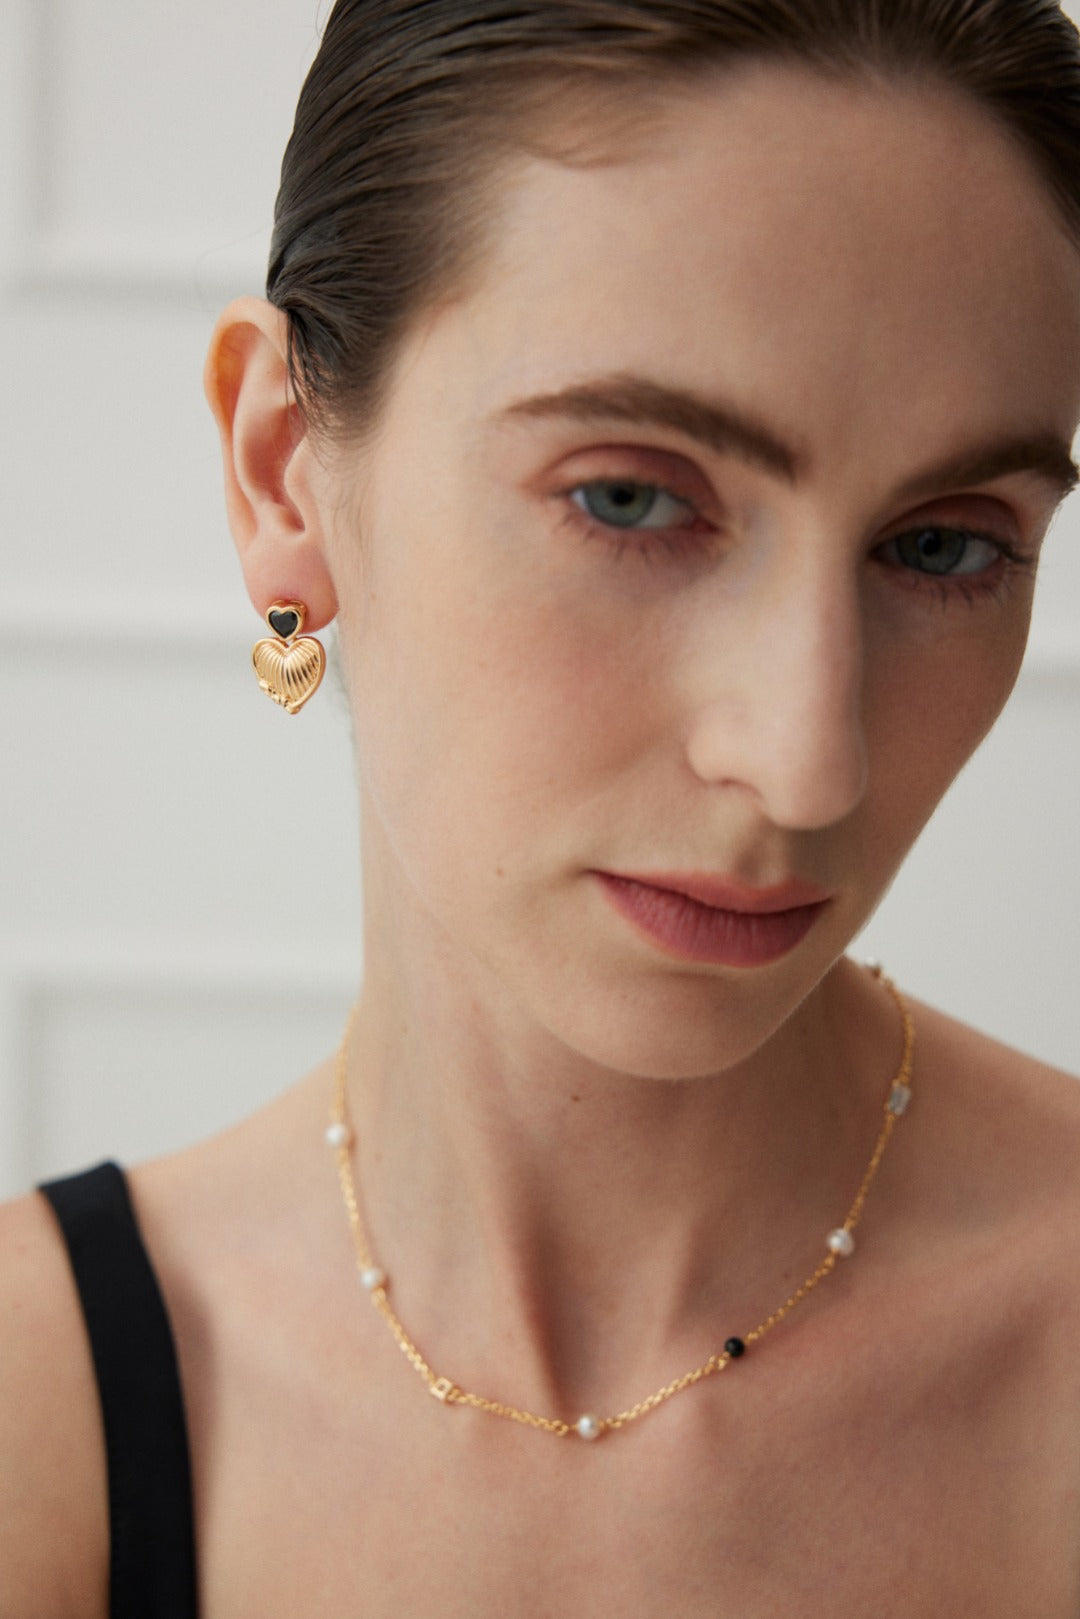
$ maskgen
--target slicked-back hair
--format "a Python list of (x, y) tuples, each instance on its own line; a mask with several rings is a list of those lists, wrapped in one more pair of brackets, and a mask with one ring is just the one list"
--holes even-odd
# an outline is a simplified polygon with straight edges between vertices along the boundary
[(309, 421), (327, 431), (363, 432), (377, 418), (397, 348), (415, 317), (455, 289), (481, 257), (494, 210), (493, 173), (499, 161), (535, 140), (595, 117), (631, 127), (665, 86), (754, 62), (798, 64), (838, 80), (924, 78), (962, 94), (988, 112), (1028, 156), (1069, 235), (1080, 246), (1080, 34), (1053, 0), (461, 0), (336, 0), (299, 100), (294, 129), (283, 160), (266, 294), (289, 318), (290, 371), (297, 399)]

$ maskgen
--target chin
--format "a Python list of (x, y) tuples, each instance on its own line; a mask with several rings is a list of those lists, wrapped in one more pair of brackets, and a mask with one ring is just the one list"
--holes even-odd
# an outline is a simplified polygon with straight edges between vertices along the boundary
[(583, 976), (573, 990), (559, 999), (557, 1016), (545, 1017), (539, 1006), (534, 1008), (550, 1034), (566, 1049), (604, 1069), (626, 1076), (659, 1081), (683, 1081), (713, 1076), (746, 1062), (764, 1047), (837, 963), (836, 955), (819, 962), (785, 960), (753, 973), (666, 969), (649, 973), (626, 973), (603, 984)]

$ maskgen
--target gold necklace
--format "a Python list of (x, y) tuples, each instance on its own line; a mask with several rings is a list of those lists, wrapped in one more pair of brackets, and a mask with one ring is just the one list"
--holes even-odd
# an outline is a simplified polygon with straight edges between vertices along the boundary
[(892, 996), (902, 1019), (903, 1047), (900, 1066), (885, 1098), (881, 1128), (862, 1180), (844, 1222), (826, 1236), (826, 1255), (798, 1288), (766, 1318), (741, 1337), (729, 1337), (719, 1352), (627, 1409), (605, 1418), (588, 1412), (572, 1422), (540, 1415), (467, 1391), (447, 1377), (436, 1374), (405, 1329), (389, 1302), (387, 1274), (372, 1260), (362, 1224), (351, 1166), (352, 1135), (346, 1108), (346, 1065), (355, 1007), (350, 1016), (337, 1056), (327, 1141), (335, 1153), (340, 1183), (353, 1237), (359, 1280), (403, 1353), (436, 1399), (445, 1404), (467, 1406), (560, 1437), (573, 1435), (589, 1441), (630, 1424), (679, 1393), (727, 1367), (760, 1340), (835, 1269), (838, 1259), (851, 1257), (855, 1248), (853, 1233), (862, 1214), (865, 1201), (898, 1118), (904, 1114), (911, 1099), (914, 1024), (905, 1002), (893, 983), (876, 966), (870, 969)]

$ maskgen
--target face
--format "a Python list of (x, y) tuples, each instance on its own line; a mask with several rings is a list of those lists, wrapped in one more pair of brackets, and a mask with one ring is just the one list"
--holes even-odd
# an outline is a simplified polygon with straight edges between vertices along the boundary
[[(1022, 660), (1039, 549), (1055, 506), (1080, 405), (1079, 262), (1030, 168), (981, 112), (928, 89), (837, 87), (789, 69), (761, 67), (672, 98), (637, 142), (589, 166), (523, 156), (501, 187), (496, 241), (470, 290), (431, 313), (406, 342), (377, 440), (337, 459), (325, 502), (362, 781), (371, 950), (393, 945), (566, 1048), (629, 1072), (683, 1078), (750, 1058), (824, 977), (872, 911), (941, 795), (999, 714)], [(717, 879), (720, 911), (773, 910), (772, 919), (716, 918), (656, 892), (671, 876)]]

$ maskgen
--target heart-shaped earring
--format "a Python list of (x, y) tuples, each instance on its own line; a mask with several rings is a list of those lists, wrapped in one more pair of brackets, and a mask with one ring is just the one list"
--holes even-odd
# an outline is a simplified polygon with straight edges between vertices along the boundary
[(261, 639), (254, 645), (252, 657), (260, 688), (291, 714), (296, 714), (320, 686), (325, 670), (325, 651), (318, 639), (301, 635), (307, 608), (300, 602), (278, 601), (273, 603), (265, 615), (268, 626), (277, 639)]

